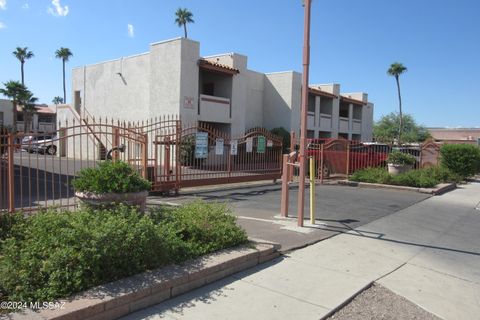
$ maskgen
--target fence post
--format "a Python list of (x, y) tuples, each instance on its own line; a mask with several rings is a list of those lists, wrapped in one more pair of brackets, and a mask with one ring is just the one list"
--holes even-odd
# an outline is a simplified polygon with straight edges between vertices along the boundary
[(348, 180), (349, 175), (350, 163), (350, 141), (347, 141), (347, 145), (346, 160), (346, 177)]
[(312, 157), (309, 159), (310, 179), (310, 222), (312, 225), (315, 224), (315, 195), (316, 197), (315, 190), (315, 159), (316, 158)]
[[(143, 178), (148, 180), (148, 134), (145, 134), (143, 135), (144, 139), (144, 144), (142, 150), (142, 160), (141, 158), (143, 168), (142, 173)], [(155, 183), (155, 181), (152, 182)]]
[(324, 144), (321, 144), (320, 162), (320, 183), (323, 184), (324, 174)]
[(282, 175), (282, 183), (281, 204), (281, 216), (284, 217), (288, 217), (289, 195), (289, 177), (290, 165), (288, 164), (289, 160), (289, 155), (283, 155), (283, 160), (282, 164), (283, 168)]
[[(112, 140), (112, 144), (111, 148), (119, 147), (120, 143), (120, 133), (118, 127), (113, 128), (113, 129), (112, 136), (113, 134)], [(117, 161), (119, 159), (119, 155), (118, 151), (113, 151), (112, 154), (112, 159), (113, 161)]]
[(7, 168), (8, 176), (8, 192), (9, 196), (8, 201), (8, 211), (12, 214), (15, 210), (15, 204), (14, 200), (15, 198), (14, 167), (14, 151), (15, 147), (14, 142), (15, 135), (12, 133), (8, 134), (7, 157), (7, 162), (8, 164)]
[[(291, 131), (290, 136), (290, 153), (294, 151), (295, 150), (296, 140), (296, 136), (294, 131)], [(293, 182), (293, 170), (289, 170), (289, 173), (288, 178), (289, 182)]]

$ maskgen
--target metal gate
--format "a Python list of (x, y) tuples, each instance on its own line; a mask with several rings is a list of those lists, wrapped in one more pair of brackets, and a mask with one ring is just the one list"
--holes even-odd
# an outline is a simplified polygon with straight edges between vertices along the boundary
[(154, 167), (153, 171), (154, 191), (164, 191), (173, 190), (178, 191), (179, 188), (260, 180), (275, 180), (281, 178), (282, 139), (261, 128), (251, 129), (241, 137), (233, 138), (228, 134), (207, 124), (202, 123), (192, 126), (182, 127), (180, 120), (176, 120), (157, 128), (154, 143)]

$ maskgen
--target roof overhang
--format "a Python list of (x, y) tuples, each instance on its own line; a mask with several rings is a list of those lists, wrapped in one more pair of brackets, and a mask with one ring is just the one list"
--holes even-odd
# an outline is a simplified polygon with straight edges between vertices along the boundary
[(326, 97), (335, 99), (339, 97), (337, 95), (324, 91), (323, 91), (319, 89), (311, 87), (309, 87), (309, 93), (314, 95)]
[(204, 59), (199, 59), (198, 61), (198, 65), (201, 69), (222, 74), (232, 76), (237, 74), (240, 72), (238, 69), (225, 65), (214, 62)]
[(354, 104), (361, 105), (366, 105), (369, 103), (359, 100), (353, 99), (349, 97), (344, 96), (340, 96), (340, 100), (343, 101)]

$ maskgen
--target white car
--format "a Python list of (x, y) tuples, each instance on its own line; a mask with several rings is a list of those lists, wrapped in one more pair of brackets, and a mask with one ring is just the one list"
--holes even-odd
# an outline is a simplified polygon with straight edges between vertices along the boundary
[(24, 140), (28, 138), (30, 139), (22, 142), (22, 149), (26, 150), (29, 152), (34, 152), (44, 154), (55, 155), (57, 151), (58, 145), (58, 140), (57, 136), (53, 135), (42, 135), (44, 136), (30, 137), (25, 137)]

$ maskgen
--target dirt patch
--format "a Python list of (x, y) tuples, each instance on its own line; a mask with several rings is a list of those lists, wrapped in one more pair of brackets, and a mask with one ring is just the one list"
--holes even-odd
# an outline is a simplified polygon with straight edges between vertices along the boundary
[(375, 284), (361, 293), (348, 304), (326, 320), (415, 320), (441, 320), (441, 319), (424, 310), (408, 300), (377, 284)]

